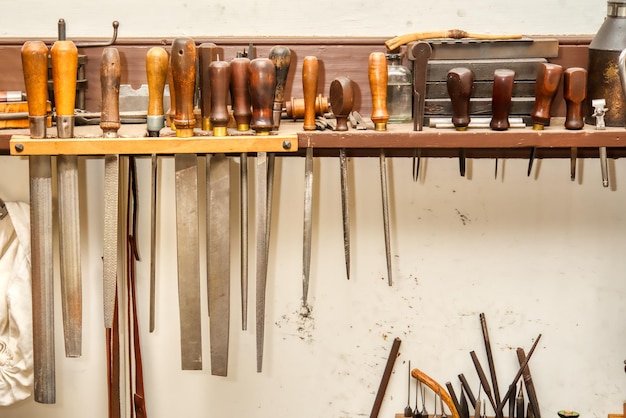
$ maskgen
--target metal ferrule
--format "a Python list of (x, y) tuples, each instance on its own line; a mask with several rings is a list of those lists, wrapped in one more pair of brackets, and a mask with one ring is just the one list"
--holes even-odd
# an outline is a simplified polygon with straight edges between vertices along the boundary
[(193, 128), (183, 128), (181, 129), (176, 129), (176, 137), (186, 138), (187, 137), (191, 137), (194, 135), (194, 131)]
[(33, 139), (44, 139), (46, 136), (46, 122), (47, 116), (29, 116), (29, 123), (30, 137)]
[(56, 120), (57, 128), (57, 132), (58, 138), (72, 138), (74, 135), (74, 119), (75, 119), (73, 115), (69, 116), (61, 116), (57, 115)]
[(150, 132), (156, 132), (158, 137), (158, 132), (164, 127), (165, 119), (164, 115), (155, 116), (153, 115), (148, 115), (146, 119), (147, 125), (147, 131)]
[(386, 123), (384, 122), (377, 122), (379, 123), (375, 123), (375, 130), (378, 131), (386, 131), (387, 129)]
[(269, 136), (270, 134), (270, 132), (268, 131), (256, 131), (256, 136)]
[(544, 125), (539, 123), (535, 123), (534, 125), (533, 123), (533, 130), (542, 130), (544, 129)]
[(213, 132), (213, 136), (218, 137), (228, 136), (227, 135), (227, 127), (223, 126), (219, 127), (213, 127), (212, 132)]
[(202, 120), (202, 130), (205, 131), (212, 131), (212, 125), (210, 121), (210, 117), (203, 117)]
[(462, 126), (464, 127), (455, 127), (455, 130), (458, 131), (467, 131), (468, 129), (468, 127), (466, 126)]
[(248, 124), (242, 123), (237, 125), (237, 130), (241, 132), (250, 130), (250, 125)]
[(283, 104), (282, 102), (273, 102), (273, 128), (274, 130), (278, 130), (280, 126), (282, 114), (282, 110)]
[(607, 17), (613, 17), (626, 18), (626, 1), (608, 1), (607, 4)]

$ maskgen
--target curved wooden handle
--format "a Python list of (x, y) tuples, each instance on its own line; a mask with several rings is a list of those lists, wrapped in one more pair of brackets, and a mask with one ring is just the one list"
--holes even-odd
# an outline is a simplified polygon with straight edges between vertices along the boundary
[(121, 75), (121, 69), (119, 51), (113, 47), (108, 47), (103, 49), (101, 58), (100, 73), (102, 102), (100, 126), (104, 133), (105, 137), (115, 137), (120, 127), (119, 102), (119, 95)]
[(226, 129), (229, 121), (229, 116), (227, 106), (228, 93), (230, 84), (230, 64), (226, 61), (213, 61), (209, 67), (209, 74), (211, 90), (211, 108), (210, 123), (211, 121), (214, 136), (225, 136), (227, 133)]
[(27, 41), (22, 45), (21, 53), (23, 72), (28, 105), (29, 116), (47, 116), (47, 111), (46, 106), (48, 95), (48, 49), (44, 42), (40, 41)]
[(160, 116), (164, 115), (163, 99), (164, 93), (164, 88), (167, 78), (169, 56), (164, 48), (160, 47), (153, 47), (146, 53), (146, 70), (149, 96), (148, 103), (148, 116)]
[(541, 63), (538, 68), (535, 84), (535, 102), (531, 114), (534, 124), (533, 129), (542, 130), (544, 125), (549, 124), (551, 115), (551, 106), (560, 82), (563, 70), (561, 65), (550, 63)]
[(450, 97), (452, 106), (452, 122), (457, 130), (465, 130), (469, 124), (470, 120), (469, 104), (473, 85), (474, 77), (472, 71), (467, 68), (460, 67), (454, 68), (448, 71), (446, 80), (448, 93)]
[(256, 135), (268, 135), (273, 128), (272, 107), (276, 83), (276, 73), (274, 65), (268, 58), (256, 58), (250, 62), (249, 79), (249, 88), (252, 110), (251, 128), (256, 131)]
[(276, 69), (276, 85), (274, 101), (282, 103), (284, 100), (286, 81), (288, 75), (291, 59), (291, 52), (289, 48), (282, 46), (275, 46), (270, 49), (268, 57), (273, 62)]
[(563, 76), (563, 92), (566, 103), (566, 119), (564, 125), (567, 130), (578, 130), (583, 128), (584, 122), (582, 103), (586, 98), (587, 82), (587, 78), (588, 74), (586, 69), (579, 67), (572, 67), (565, 70)]
[(381, 52), (372, 52), (369, 57), (368, 66), (368, 76), (370, 88), (372, 96), (372, 113), (371, 118), (375, 125), (376, 131), (382, 131), (386, 130), (386, 125), (389, 118), (386, 101), (387, 97), (388, 75), (386, 55)]
[(74, 116), (76, 91), (78, 60), (78, 52), (74, 42), (65, 40), (67, 41), (56, 41), (51, 48), (52, 76), (56, 111), (57, 116)]
[(459, 414), (450, 396), (444, 387), (443, 387), (438, 383), (419, 369), (414, 369), (410, 372), (412, 376), (427, 386), (434, 392), (440, 396), (443, 402), (447, 405), (451, 412), (453, 418), (459, 418)]
[(409, 42), (428, 39), (443, 38), (447, 38), (458, 39), (467, 38), (491, 40), (500, 40), (521, 39), (523, 35), (515, 34), (508, 35), (504, 34), (498, 34), (494, 35), (490, 34), (477, 34), (469, 33), (465, 31), (457, 29), (451, 29), (453, 30), (436, 31), (412, 33), (398, 36), (386, 41), (385, 44), (388, 50), (394, 50)]
[(304, 103), (304, 122), (303, 126), (304, 130), (311, 131), (316, 129), (315, 118), (315, 101), (318, 87), (319, 65), (317, 57), (313, 56), (305, 56), (303, 60), (302, 76)]
[(174, 122), (176, 129), (176, 135), (179, 137), (186, 137), (193, 136), (193, 129), (195, 125), (195, 119), (193, 111), (194, 105), (195, 80), (196, 72), (196, 49), (194, 41), (190, 38), (178, 38), (173, 41), (171, 56), (171, 63), (172, 81), (176, 95)]
[(251, 108), (249, 86), (249, 74), (250, 60), (245, 57), (239, 57), (233, 59), (230, 64), (231, 70), (231, 96), (233, 115), (237, 125), (237, 130), (246, 132), (249, 128), (252, 115)]
[(496, 69), (494, 72), (494, 78), (492, 96), (492, 118), (490, 122), (490, 127), (492, 130), (501, 131), (506, 130), (511, 126), (508, 119), (509, 115), (515, 75), (515, 71), (508, 69)]
[(342, 76), (334, 79), (331, 83), (329, 97), (331, 109), (336, 118), (337, 123), (335, 130), (338, 131), (348, 131), (347, 119), (353, 107), (354, 101), (354, 96), (352, 82), (348, 77)]

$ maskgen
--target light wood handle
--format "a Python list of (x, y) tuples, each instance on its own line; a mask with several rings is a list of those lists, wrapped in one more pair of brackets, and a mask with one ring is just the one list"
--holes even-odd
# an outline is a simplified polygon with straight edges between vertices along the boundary
[(148, 101), (148, 116), (160, 116), (164, 115), (163, 97), (164, 97), (164, 87), (167, 79), (168, 65), (169, 57), (165, 49), (161, 47), (153, 47), (146, 53), (146, 72), (147, 76), (149, 100)]
[(48, 72), (48, 49), (43, 41), (28, 41), (23, 44), (21, 51), (22, 63), (26, 94), (27, 96), (29, 116), (47, 116), (47, 102), (48, 92), (47, 88)]
[(176, 135), (179, 137), (186, 137), (193, 136), (193, 129), (195, 125), (195, 119), (193, 111), (194, 105), (195, 82), (196, 70), (196, 59), (197, 55), (194, 41), (190, 38), (178, 38), (173, 41), (171, 56), (171, 62), (172, 80), (176, 94), (174, 122), (176, 129)]
[(564, 71), (563, 88), (563, 92), (566, 103), (566, 119), (563, 127), (569, 130), (577, 130), (582, 129), (584, 125), (584, 121), (582, 103), (586, 98), (587, 84), (587, 70), (580, 67), (571, 67)]
[(316, 129), (315, 118), (315, 101), (318, 87), (319, 65), (317, 57), (313, 56), (305, 56), (303, 60), (302, 77), (304, 101), (304, 120), (303, 129), (307, 131), (312, 131)]
[(52, 75), (54, 88), (55, 107), (57, 116), (74, 116), (78, 62), (78, 52), (74, 42), (65, 40), (67, 41), (56, 41), (53, 45), (51, 49)]
[(229, 116), (227, 106), (227, 102), (231, 76), (230, 69), (230, 64), (226, 61), (213, 61), (209, 67), (209, 74), (211, 90), (211, 111), (210, 120), (212, 127), (214, 136), (225, 136), (227, 133), (227, 127), (229, 120)]
[(387, 121), (389, 120), (389, 115), (386, 102), (387, 98), (388, 75), (386, 55), (381, 52), (372, 52), (369, 57), (368, 68), (368, 74), (369, 82), (372, 98), (372, 113), (371, 118), (375, 125), (376, 131), (382, 131), (386, 130)]
[(450, 396), (444, 387), (443, 387), (438, 383), (419, 369), (414, 369), (410, 372), (412, 376), (427, 386), (436, 394), (440, 396), (442, 400), (449, 408), (453, 418), (460, 418), (457, 410)]
[(101, 91), (102, 100), (101, 119), (100, 126), (104, 133), (105, 137), (115, 137), (120, 127), (119, 102), (119, 95), (121, 75), (121, 69), (119, 52), (117, 48), (111, 47), (103, 48), (100, 69)]

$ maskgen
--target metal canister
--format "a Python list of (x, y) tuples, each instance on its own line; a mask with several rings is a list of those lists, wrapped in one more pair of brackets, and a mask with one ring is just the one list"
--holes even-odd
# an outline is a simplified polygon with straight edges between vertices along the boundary
[(595, 124), (595, 119), (592, 115), (594, 110), (591, 105), (593, 99), (605, 99), (608, 110), (605, 116), (606, 126), (620, 127), (626, 125), (626, 100), (621, 86), (618, 69), (618, 58), (622, 50), (626, 48), (626, 1), (610, 0), (607, 3), (607, 16), (594, 38), (589, 47), (588, 82), (588, 88), (586, 112), (586, 123)]

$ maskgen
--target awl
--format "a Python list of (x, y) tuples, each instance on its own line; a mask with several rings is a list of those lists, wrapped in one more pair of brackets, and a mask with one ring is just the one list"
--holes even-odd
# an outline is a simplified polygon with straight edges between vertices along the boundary
[[(582, 102), (586, 99), (587, 87), (587, 70), (580, 67), (572, 67), (565, 70), (563, 74), (563, 94), (566, 104), (566, 118), (564, 126), (567, 130), (581, 130), (584, 126), (584, 120)], [(572, 147), (570, 161), (570, 177), (571, 181), (575, 181), (576, 172), (577, 147)]]

